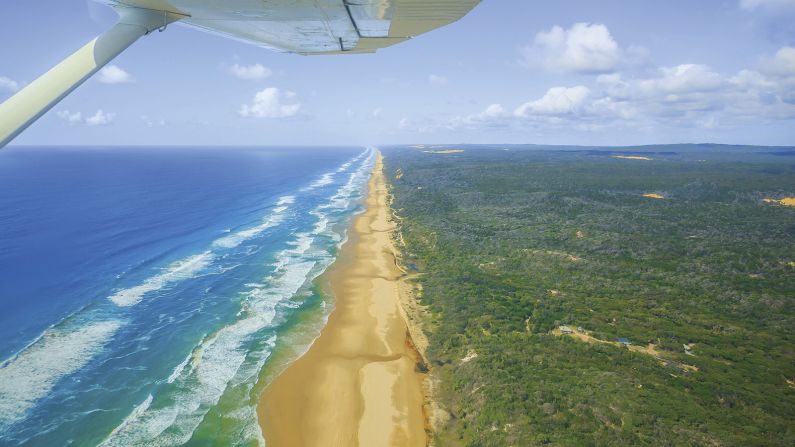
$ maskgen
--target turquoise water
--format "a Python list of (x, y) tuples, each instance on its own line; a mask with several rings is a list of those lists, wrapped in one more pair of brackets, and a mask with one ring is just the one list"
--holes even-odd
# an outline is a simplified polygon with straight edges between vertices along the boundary
[(297, 318), (318, 320), (301, 328), (318, 328), (324, 321), (326, 302), (311, 281), (332, 263), (352, 215), (358, 211), (376, 151), (371, 148), (200, 148), (108, 148), (17, 148), (0, 153), (0, 418), (0, 445), (257, 445), (263, 443), (256, 419), (256, 384), (276, 345), (315, 335), (289, 333)]

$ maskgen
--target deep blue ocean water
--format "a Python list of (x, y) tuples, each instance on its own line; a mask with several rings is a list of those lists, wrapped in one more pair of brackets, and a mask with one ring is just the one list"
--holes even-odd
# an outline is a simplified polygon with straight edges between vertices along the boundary
[(361, 148), (16, 148), (0, 152), (0, 445), (262, 445), (252, 391), (288, 320), (325, 304), (311, 283), (333, 260), (352, 215), (359, 210), (376, 150)]

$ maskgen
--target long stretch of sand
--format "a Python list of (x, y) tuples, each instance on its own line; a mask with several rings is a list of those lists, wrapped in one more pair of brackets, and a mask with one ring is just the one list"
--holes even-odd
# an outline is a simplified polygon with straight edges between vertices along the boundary
[(402, 273), (397, 267), (390, 235), (392, 228), (381, 155), (379, 154), (370, 180), (365, 212), (355, 218), (348, 241), (342, 248), (334, 264), (323, 278), (336, 298), (335, 307), (319, 337), (305, 354), (286, 369), (263, 393), (258, 410), (259, 418), (268, 447), (331, 446), (353, 447), (406, 446), (426, 446), (422, 383), (423, 377), (415, 370), (419, 357), (412, 345), (400, 307), (398, 279)]

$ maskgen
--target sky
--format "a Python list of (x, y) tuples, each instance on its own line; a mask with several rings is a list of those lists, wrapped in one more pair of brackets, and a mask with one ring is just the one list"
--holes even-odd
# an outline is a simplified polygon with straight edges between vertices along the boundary
[[(543, 0), (486, 0), (460, 21), (372, 55), (307, 56), (279, 53), (176, 24), (141, 39), (24, 132), (13, 144), (26, 145), (320, 145), (431, 143), (500, 143), (622, 145), (703, 142), (770, 145), (795, 145), (795, 0)], [(115, 23), (115, 12), (90, 0), (25, 0), (0, 3), (0, 102)]]

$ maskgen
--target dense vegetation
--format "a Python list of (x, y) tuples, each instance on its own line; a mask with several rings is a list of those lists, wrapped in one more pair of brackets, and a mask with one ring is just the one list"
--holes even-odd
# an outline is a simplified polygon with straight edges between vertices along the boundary
[[(788, 149), (766, 152), (734, 147), (676, 146), (639, 149), (640, 154), (531, 147), (463, 147), (463, 153), (434, 154), (415, 148), (386, 148), (386, 170), (405, 243), (406, 262), (418, 265), (423, 302), (430, 309), (430, 359), (441, 386), (437, 396), (451, 418), (435, 436), (438, 446), (629, 445), (795, 446), (795, 208), (762, 201), (795, 195), (795, 152)], [(626, 337), (637, 348), (653, 344), (654, 352), (637, 352), (614, 344), (594, 343), (551, 332), (564, 324), (607, 342)], [(614, 155), (639, 155), (652, 160), (618, 158)], [(655, 193), (665, 198), (643, 197)]]

